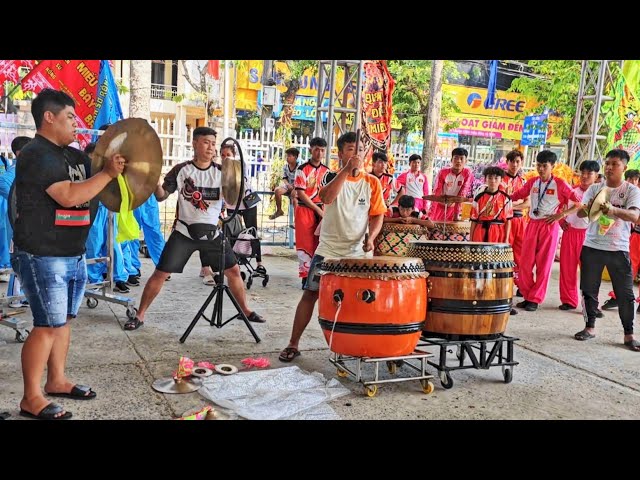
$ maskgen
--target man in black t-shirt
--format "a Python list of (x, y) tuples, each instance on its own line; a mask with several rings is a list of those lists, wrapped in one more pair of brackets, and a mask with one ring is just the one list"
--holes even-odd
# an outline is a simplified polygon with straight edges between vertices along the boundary
[(66, 358), (70, 341), (70, 327), (67, 320), (76, 316), (83, 297), (86, 282), (85, 243), (91, 222), (90, 201), (114, 178), (124, 170), (125, 158), (116, 153), (106, 161), (102, 171), (87, 180), (89, 160), (84, 153), (67, 145), (74, 141), (77, 124), (74, 101), (67, 93), (46, 88), (38, 94), (31, 107), (37, 130), (35, 138), (22, 150), (16, 169), (16, 187), (17, 213), (14, 232), (14, 252), (11, 256), (11, 264), (19, 279), (30, 306), (35, 325), (22, 348), (22, 370), (24, 382), (24, 392), (20, 405), (20, 415), (40, 419), (65, 419), (71, 417), (71, 413), (45, 398), (40, 386), (42, 374), (47, 365), (47, 379), (44, 389), (46, 395), (85, 400), (95, 398), (96, 394), (91, 388), (73, 383), (65, 375)]

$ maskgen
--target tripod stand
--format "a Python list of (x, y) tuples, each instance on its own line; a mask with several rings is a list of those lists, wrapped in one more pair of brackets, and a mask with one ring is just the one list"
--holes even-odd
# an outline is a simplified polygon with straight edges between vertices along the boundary
[[(240, 158), (241, 172), (241, 177), (238, 201), (231, 215), (222, 221), (223, 224), (220, 230), (220, 236), (222, 244), (220, 261), (219, 266), (219, 275), (216, 276), (216, 282), (211, 292), (180, 339), (180, 343), (184, 343), (186, 339), (201, 317), (217, 328), (221, 328), (230, 322), (235, 319), (242, 319), (258, 344), (261, 340), (254, 329), (227, 285), (224, 284), (225, 259), (226, 242), (224, 225), (232, 221), (237, 214), (239, 205), (242, 200), (242, 196), (244, 192), (244, 162), (239, 143), (234, 139), (230, 137), (223, 141), (223, 145), (228, 144), (227, 141), (232, 140), (237, 146)], [(225, 321), (222, 318), (223, 302), (225, 292), (231, 300), (238, 313)], [(205, 311), (209, 305), (215, 299), (212, 315), (209, 319), (205, 314)]]

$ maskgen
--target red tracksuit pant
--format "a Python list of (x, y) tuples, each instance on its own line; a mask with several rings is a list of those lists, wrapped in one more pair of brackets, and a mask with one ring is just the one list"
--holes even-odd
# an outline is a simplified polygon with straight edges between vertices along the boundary
[(527, 248), (522, 252), (519, 272), (519, 287), (525, 300), (539, 304), (544, 301), (550, 278), (550, 274), (557, 246), (559, 234), (559, 226), (557, 222), (549, 225), (542, 220), (530, 220), (526, 227), (523, 244)]
[(580, 301), (578, 286), (579, 277), (577, 273), (582, 247), (585, 237), (586, 229), (579, 229), (569, 226), (563, 233), (560, 249), (560, 275), (559, 282), (561, 303), (577, 307)]

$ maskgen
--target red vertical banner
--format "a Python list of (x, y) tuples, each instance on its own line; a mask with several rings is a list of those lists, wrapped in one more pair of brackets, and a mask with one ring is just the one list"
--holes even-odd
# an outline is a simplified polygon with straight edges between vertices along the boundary
[[(395, 83), (387, 67), (386, 61), (381, 60), (365, 61), (364, 66), (363, 90), (361, 96), (361, 128), (365, 146), (369, 145), (379, 150), (389, 153), (391, 134), (392, 100), (392, 96)], [(393, 166), (390, 160), (388, 169), (389, 173), (393, 173)], [(365, 167), (370, 167), (370, 157)]]
[[(69, 95), (76, 103), (75, 111), (78, 118), (78, 127), (90, 129), (94, 126), (96, 108), (97, 90), (99, 76), (100, 60), (45, 60), (38, 64), (22, 81), (22, 91), (32, 91), (36, 94), (45, 88), (50, 88), (63, 91)], [(83, 145), (90, 141), (91, 135), (78, 135), (79, 143)]]
[(208, 63), (208, 71), (209, 75), (213, 77), (215, 80), (219, 80), (220, 76), (219, 67), (220, 61), (218, 60), (209, 60)]

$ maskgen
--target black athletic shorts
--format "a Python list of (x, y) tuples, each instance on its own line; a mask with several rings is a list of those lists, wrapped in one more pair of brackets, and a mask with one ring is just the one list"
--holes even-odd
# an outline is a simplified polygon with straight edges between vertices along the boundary
[[(219, 235), (213, 240), (194, 240), (174, 230), (165, 245), (156, 268), (161, 271), (169, 273), (182, 273), (184, 267), (194, 252), (194, 251), (199, 250), (202, 262), (202, 266), (211, 266), (213, 271), (219, 271), (219, 266), (222, 249), (221, 235)], [(225, 238), (225, 247), (224, 268), (225, 270), (236, 265), (237, 263), (235, 255), (228, 241)]]

